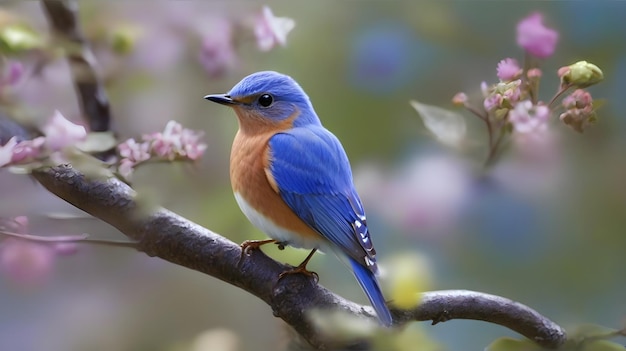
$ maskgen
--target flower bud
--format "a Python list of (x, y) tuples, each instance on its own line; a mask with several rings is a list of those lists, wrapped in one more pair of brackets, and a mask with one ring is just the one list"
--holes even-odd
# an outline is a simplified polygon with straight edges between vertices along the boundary
[(542, 73), (541, 69), (537, 68), (532, 68), (528, 70), (526, 74), (529, 80), (530, 79), (537, 79), (542, 77)]
[(568, 66), (562, 67), (558, 70), (558, 74), (561, 79), (561, 85), (574, 85), (581, 88), (587, 87), (598, 83), (604, 79), (603, 73), (599, 67), (586, 61), (580, 61)]
[(466, 94), (462, 92), (458, 92), (460, 93), (455, 94), (453, 98), (452, 99), (452, 103), (457, 106), (464, 106), (464, 105), (468, 100), (468, 98)]

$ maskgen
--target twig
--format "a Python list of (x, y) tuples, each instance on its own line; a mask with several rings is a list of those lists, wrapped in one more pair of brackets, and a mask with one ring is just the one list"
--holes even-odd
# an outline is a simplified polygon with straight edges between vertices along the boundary
[(87, 234), (60, 236), (41, 236), (37, 235), (16, 233), (0, 230), (0, 236), (9, 236), (18, 239), (41, 243), (42, 244), (74, 243), (80, 243), (100, 245), (105, 246), (120, 247), (135, 248), (137, 247), (137, 243), (130, 241), (104, 240), (102, 239), (89, 239)]
[(51, 25), (53, 33), (63, 42), (71, 43), (71, 49), (67, 50), (67, 58), (70, 65), (75, 87), (80, 97), (80, 105), (83, 116), (88, 122), (91, 131), (101, 132), (110, 130), (110, 108), (106, 92), (103, 86), (102, 80), (98, 72), (95, 57), (86, 40), (78, 24), (78, 6), (76, 1), (58, 0), (43, 0), (42, 4), (46, 15)]
[(485, 169), (486, 168), (492, 165), (495, 161), (498, 155), (499, 150), (500, 152), (500, 147), (506, 133), (507, 132), (503, 129), (505, 128), (501, 126), (499, 132), (498, 138), (496, 139), (495, 143), (491, 143), (491, 137), (490, 140), (490, 144), (488, 156), (484, 164)]
[(569, 84), (567, 85), (561, 85), (559, 89), (551, 99), (547, 106), (550, 108), (552, 108), (552, 106), (556, 101), (559, 97), (572, 87), (574, 85)]

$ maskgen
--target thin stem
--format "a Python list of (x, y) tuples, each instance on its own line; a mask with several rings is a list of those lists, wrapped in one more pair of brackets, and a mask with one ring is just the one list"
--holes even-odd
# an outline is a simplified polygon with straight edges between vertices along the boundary
[(49, 237), (16, 233), (4, 231), (0, 231), (0, 235), (12, 237), (19, 239), (36, 242), (47, 244), (62, 243), (82, 243), (98, 245), (120, 247), (137, 248), (137, 243), (132, 241), (117, 241), (97, 239), (88, 239), (89, 234), (84, 233), (84, 234), (68, 236), (57, 236)]
[(488, 136), (488, 144), (490, 149), (492, 148), (493, 144), (493, 126), (489, 117), (487, 113), (483, 113), (472, 106), (468, 104), (465, 104), (464, 107), (484, 122), (487, 128)]
[(561, 86), (560, 90), (553, 96), (548, 105), (548, 106), (550, 109), (554, 106), (552, 106), (561, 95), (562, 95), (574, 85), (569, 84), (567, 85), (565, 85)]
[(471, 112), (475, 115), (480, 119), (484, 121), (488, 120), (488, 116), (487, 115), (482, 113), (472, 106), (468, 104), (465, 104), (464, 106), (467, 110)]
[(89, 235), (85, 233), (79, 235), (67, 236), (47, 237), (27, 234), (13, 233), (15, 232), (0, 231), (0, 235), (3, 235), (21, 239), (32, 241), (49, 243), (70, 242), (74, 242), (86, 240)]
[(80, 242), (82, 242), (82, 243), (98, 245), (116, 247), (120, 247), (137, 249), (138, 247), (138, 243), (134, 241), (123, 241), (95, 239), (86, 239)]
[[(500, 147), (506, 133), (504, 129), (504, 125), (500, 127), (500, 131), (498, 137), (496, 141), (493, 145), (490, 145), (490, 148), (488, 156), (484, 164), (485, 169), (486, 168), (492, 165), (496, 159), (496, 155), (497, 157), (499, 150), (500, 152)], [(490, 140), (491, 142), (491, 137)]]

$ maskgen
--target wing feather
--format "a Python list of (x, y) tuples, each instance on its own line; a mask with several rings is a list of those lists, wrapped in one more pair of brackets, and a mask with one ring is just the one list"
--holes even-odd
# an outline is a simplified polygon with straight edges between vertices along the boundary
[(368, 230), (362, 205), (352, 183), (352, 175), (348, 159), (338, 139), (331, 133), (322, 127), (310, 127), (304, 128), (294, 128), (286, 132), (277, 133), (269, 140), (270, 150), (270, 163), (267, 171), (279, 189), (279, 193), (288, 206), (308, 225), (337, 246), (348, 255), (376, 272), (375, 254)]

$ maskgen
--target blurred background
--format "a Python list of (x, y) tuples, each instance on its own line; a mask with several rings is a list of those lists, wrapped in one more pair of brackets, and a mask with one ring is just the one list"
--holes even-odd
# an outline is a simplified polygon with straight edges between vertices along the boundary
[[(416, 257), (428, 289), (469, 289), (500, 295), (527, 304), (568, 329), (588, 323), (620, 328), (626, 323), (626, 281), (622, 275), (626, 264), (626, 100), (620, 84), (626, 83), (625, 2), (419, 1), (267, 1), (275, 16), (291, 18), (296, 22), (284, 45), (261, 51), (253, 32), (264, 4), (252, 1), (80, 2), (81, 24), (97, 55), (111, 101), (115, 129), (121, 140), (161, 130), (173, 118), (188, 128), (203, 130), (208, 149), (198, 164), (155, 164), (137, 168), (132, 184), (144, 196), (236, 242), (265, 236), (249, 224), (234, 202), (228, 178), (228, 158), (237, 123), (232, 111), (201, 99), (205, 94), (226, 92), (243, 77), (258, 70), (275, 70), (291, 75), (305, 88), (325, 126), (340, 138), (351, 160), (357, 188), (362, 197), (382, 266), (400, 256)], [(220, 340), (222, 350), (274, 350), (286, 348), (291, 332), (255, 297), (208, 276), (127, 249), (82, 245), (75, 255), (55, 258), (28, 279), (0, 274), (0, 350), (200, 350), (201, 340)], [(550, 124), (552, 139), (526, 152), (511, 150), (489, 171), (482, 171), (487, 139), (482, 122), (467, 112), (468, 140), (463, 151), (443, 147), (428, 133), (409, 99), (452, 109), (451, 96), (462, 90), (480, 107), (480, 82), (497, 83), (496, 64), (507, 56), (523, 61), (524, 53), (515, 43), (516, 23), (536, 10), (544, 14), (545, 24), (561, 33), (555, 54), (542, 63), (541, 99), (547, 102), (558, 88), (557, 68), (584, 59), (603, 69), (606, 81), (588, 89), (596, 99), (605, 99), (597, 124), (580, 135), (554, 117)], [(109, 225), (84, 216), (25, 176), (0, 171), (0, 217), (29, 216), (29, 232), (40, 235), (89, 234), (96, 238), (119, 240), (126, 238)], [(14, 104), (33, 116), (47, 116), (57, 109), (76, 122), (80, 116), (66, 62), (53, 56), (39, 73), (29, 75), (13, 87)], [(409, 328), (449, 350), (481, 350), (499, 336), (517, 336), (505, 328), (475, 321), (451, 321), (437, 325), (416, 322)], [(309, 267), (320, 274), (320, 284), (345, 297), (365, 304), (367, 300), (347, 269), (331, 255), (316, 255)], [(0, 20), (12, 15), (45, 35), (48, 26), (38, 2), (2, 2)], [(263, 248), (276, 260), (297, 264), (307, 254), (304, 250)], [(25, 59), (25, 71), (34, 70)]]

